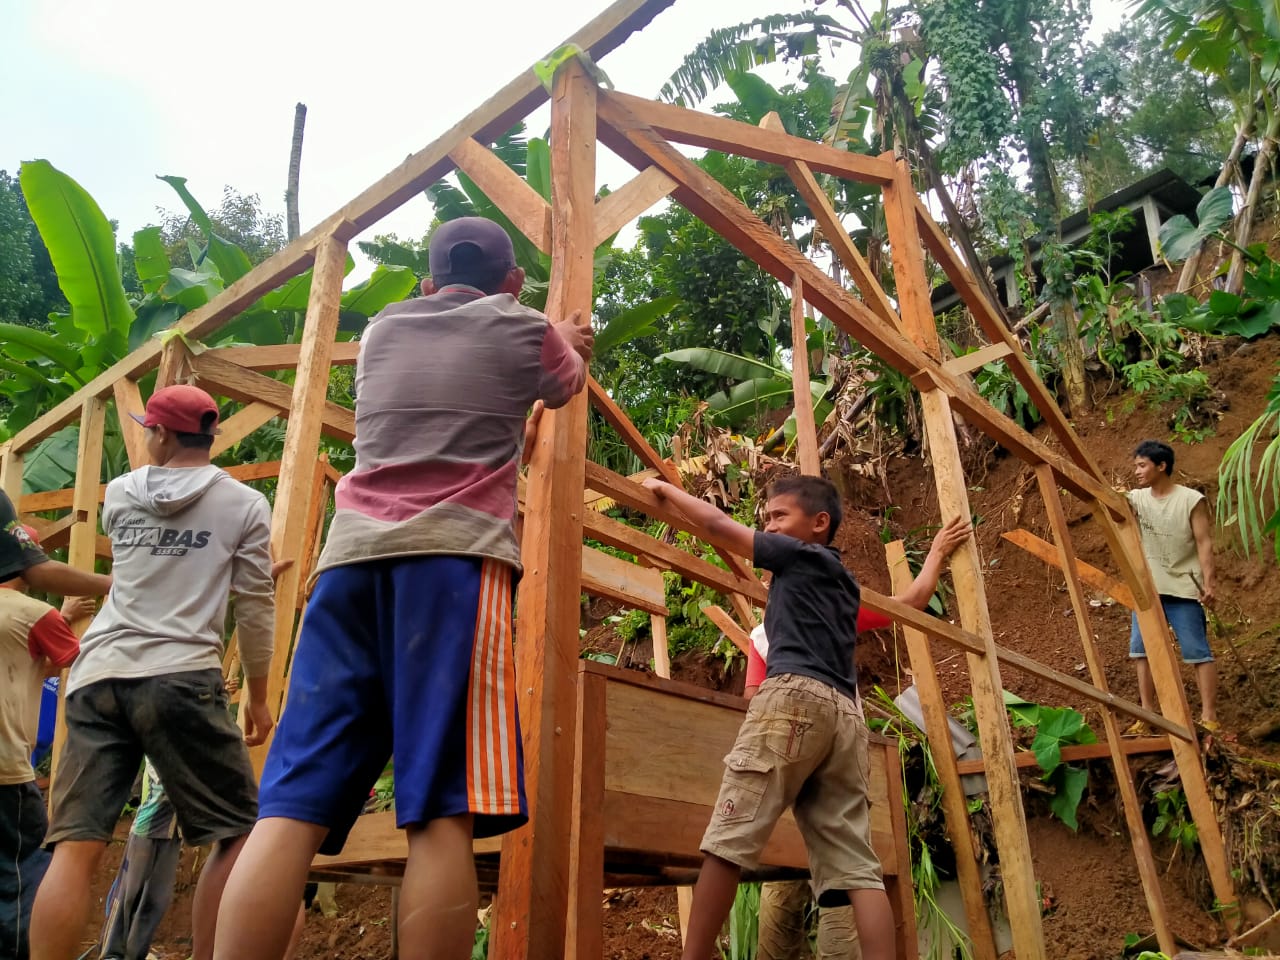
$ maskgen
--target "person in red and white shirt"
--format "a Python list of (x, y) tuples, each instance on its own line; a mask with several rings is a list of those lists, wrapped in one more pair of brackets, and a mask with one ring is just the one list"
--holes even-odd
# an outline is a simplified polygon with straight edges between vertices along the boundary
[[(43, 680), (69, 666), (79, 653), (79, 643), (67, 620), (93, 614), (93, 601), (88, 598), (67, 598), (61, 612), (48, 604), (25, 595), (28, 585), (20, 575), (0, 583), (0, 674), (7, 678), (0, 686), (0, 956), (24, 959), (28, 956), (28, 924), (35, 893), (51, 857), (42, 847), (47, 825), (44, 800), (38, 787), (30, 758), (36, 740)], [(21, 534), (9, 532), (37, 550), (36, 530), (20, 525)]]
[[(804, 913), (811, 897), (808, 880), (764, 883), (762, 888), (758, 925), (760, 960), (774, 960), (799, 955), (805, 930)], [(892, 599), (916, 609), (925, 609), (936, 590), (945, 560), (972, 532), (972, 525), (964, 518), (955, 518), (941, 528), (935, 536), (926, 560), (911, 585)], [(818, 955), (824, 958), (855, 958), (859, 956), (851, 907), (821, 907), (819, 914)], [(752, 631), (744, 695), (749, 700), (766, 678), (768, 647), (764, 626), (760, 625)], [(891, 618), (859, 606), (856, 624), (858, 634), (891, 626)]]

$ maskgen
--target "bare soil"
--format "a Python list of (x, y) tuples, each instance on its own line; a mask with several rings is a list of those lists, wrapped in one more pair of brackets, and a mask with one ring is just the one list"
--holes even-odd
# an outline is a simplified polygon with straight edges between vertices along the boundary
[[(1110, 960), (1118, 955), (1126, 934), (1150, 932), (1144, 900), (1107, 764), (1092, 764), (1091, 788), (1082, 807), (1082, 829), (1076, 834), (1030, 805), (1028, 820), (1034, 858), (1048, 906), (1045, 931), (1056, 958)], [(1012, 456), (975, 452), (968, 482), (984, 564), (991, 617), (997, 641), (1064, 672), (1087, 679), (1087, 670), (1062, 577), (999, 536), (1017, 526), (1051, 540), (1033, 474)], [(1219, 592), (1211, 639), (1221, 672), (1220, 714), (1227, 740), (1280, 709), (1280, 572), (1271, 556), (1246, 558), (1236, 545), (1223, 541), (1217, 552)], [(1280, 355), (1280, 337), (1248, 343), (1226, 342), (1203, 365), (1222, 396), (1215, 435), (1198, 444), (1178, 444), (1177, 480), (1204, 492), (1212, 505), (1217, 497), (1216, 468), (1227, 445), (1260, 413)], [(848, 564), (866, 586), (890, 592), (881, 535), (903, 536), (925, 548), (939, 512), (931, 475), (918, 458), (903, 458), (889, 465), (889, 487), (895, 509), (886, 520), (882, 502), (850, 503), (837, 542)], [(338, 889), (339, 916), (329, 920), (312, 911), (298, 958), (379, 959), (390, 956), (390, 892), (385, 888), (345, 885)], [(605, 896), (605, 958), (672, 960), (680, 955), (674, 890), (608, 891)], [(1129, 483), (1132, 450), (1142, 438), (1169, 439), (1168, 411), (1139, 406), (1096, 383), (1097, 409), (1073, 422), (1091, 452), (1117, 487)], [(1197, 947), (1221, 943), (1221, 933), (1211, 915), (1202, 868), (1162, 846), (1158, 854), (1169, 867), (1163, 887), (1176, 934)], [(1127, 656), (1128, 614), (1099, 595), (1090, 616), (1113, 691), (1136, 701), (1136, 682)], [(904, 658), (888, 632), (862, 637), (856, 663), (863, 689), (879, 684), (892, 694), (910, 682)], [(194, 853), (184, 853), (175, 900), (154, 950), (163, 959), (188, 957)], [(604, 620), (613, 610), (593, 604), (583, 649), (621, 655), (622, 666), (647, 670), (653, 653), (647, 638), (624, 645)], [(689, 652), (672, 662), (675, 678), (731, 692), (742, 691), (742, 668), (703, 652)], [(1005, 687), (1033, 702), (1074, 706), (1100, 729), (1099, 713), (1089, 704), (1043, 681), (1005, 670)], [(1076, 546), (1083, 559), (1107, 568), (1105, 542), (1080, 505), (1066, 498)], [(937, 643), (934, 653), (946, 698), (957, 705), (970, 693), (965, 657)], [(113, 845), (94, 886), (97, 896), (106, 892), (123, 848)], [(1273, 742), (1238, 748), (1271, 760), (1280, 759), (1280, 748)], [(1189, 700), (1197, 707), (1194, 681), (1188, 669), (1185, 674)], [(1056, 447), (1043, 427), (1036, 436)]]

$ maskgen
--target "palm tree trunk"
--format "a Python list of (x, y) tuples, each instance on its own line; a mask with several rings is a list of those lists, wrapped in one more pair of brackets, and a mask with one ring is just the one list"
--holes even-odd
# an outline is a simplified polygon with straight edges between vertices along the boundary
[[(1227, 158), (1215, 183), (1215, 189), (1224, 186), (1239, 175), (1239, 160), (1245, 146), (1252, 135), (1260, 102), (1256, 101), (1237, 128), (1237, 134)], [(1203, 244), (1185, 261), (1178, 281), (1177, 292), (1186, 292), (1194, 285), (1202, 258), (1204, 247)]]
[(300, 235), (299, 189), (301, 155), (307, 106), (298, 102), (295, 107), (295, 113), (286, 192), (285, 196), (288, 238), (291, 242)]
[[(1247, 249), (1255, 216), (1257, 204), (1264, 183), (1268, 180), (1277, 145), (1277, 137), (1280, 133), (1280, 109), (1270, 119), (1256, 158), (1245, 203), (1237, 216), (1235, 241), (1238, 247)], [(1244, 269), (1243, 253), (1238, 249), (1233, 252), (1226, 285), (1227, 292), (1240, 293)]]

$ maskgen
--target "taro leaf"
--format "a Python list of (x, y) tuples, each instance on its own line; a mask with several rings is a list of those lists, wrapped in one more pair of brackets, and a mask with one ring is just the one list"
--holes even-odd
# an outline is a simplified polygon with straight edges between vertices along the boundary
[(1164, 256), (1171, 261), (1183, 261), (1196, 252), (1206, 239), (1218, 233), (1233, 218), (1233, 199), (1230, 188), (1225, 186), (1211, 190), (1201, 199), (1196, 210), (1198, 224), (1193, 224), (1185, 215), (1178, 215), (1171, 218), (1162, 226), (1159, 235), (1159, 243)]
[(1244, 301), (1240, 296), (1224, 291), (1215, 290), (1210, 295), (1208, 302), (1210, 312), (1219, 317), (1235, 317), (1239, 312)]
[[(133, 236), (135, 268), (142, 288), (147, 295), (157, 293), (164, 285), (167, 280), (170, 268), (170, 263), (159, 227), (149, 227), (135, 232)], [(130, 340), (130, 349), (134, 348), (132, 330)]]
[(1041, 708), (1037, 705), (1024, 700), (1004, 689), (1003, 694), (1003, 702), (1013, 719), (1014, 725), (1018, 727), (1029, 727), (1037, 724)]
[(1267, 261), (1256, 270), (1246, 272), (1242, 284), (1244, 292), (1250, 297), (1261, 300), (1270, 301), (1280, 301), (1280, 263), (1272, 261)]
[(136, 349), (158, 332), (169, 328), (179, 319), (183, 312), (182, 308), (175, 302), (165, 302), (156, 297), (148, 296), (138, 307), (136, 320), (130, 328), (129, 339), (129, 351)]
[(638, 337), (653, 332), (656, 321), (670, 312), (680, 303), (680, 299), (672, 296), (658, 298), (629, 309), (615, 317), (596, 335), (594, 343), (594, 354), (598, 357), (615, 347)]
[(61, 290), (71, 308), (71, 317), (81, 342), (91, 339), (110, 344), (113, 359), (125, 352), (128, 328), (134, 317), (120, 277), (114, 234), (111, 225), (94, 199), (74, 180), (43, 160), (23, 162), (20, 174), (20, 184), (32, 218), (49, 252)]
[(187, 188), (185, 178), (174, 176), (158, 176), (176, 191), (205, 237), (207, 246), (201, 252), (201, 257), (193, 261), (198, 264), (205, 256), (216, 265), (223, 280), (229, 284), (248, 273), (252, 265), (246, 253), (237, 245), (217, 235), (213, 228), (213, 224), (208, 215)]
[(1067, 765), (1061, 765), (1049, 781), (1056, 791), (1050, 802), (1050, 810), (1069, 827), (1074, 831), (1078, 831), (1079, 826), (1076, 814), (1088, 781), (1088, 772), (1086, 768)]

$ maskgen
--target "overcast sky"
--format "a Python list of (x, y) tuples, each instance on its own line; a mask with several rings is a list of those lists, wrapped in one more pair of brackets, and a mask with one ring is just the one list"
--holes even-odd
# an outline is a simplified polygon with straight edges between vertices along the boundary
[[(224, 184), (261, 196), (266, 210), (281, 213), (294, 105), (299, 100), (308, 105), (301, 183), (301, 219), (304, 232), (453, 124), (607, 6), (607, 0), (564, 2), (377, 0), (339, 4), (317, 0), (229, 0), (208, 4), (153, 0), (0, 0), (0, 168), (14, 173), (22, 160), (45, 158), (78, 180), (120, 226), (122, 238), (157, 219), (156, 208), (181, 209), (177, 196), (154, 175), (182, 175), (205, 207), (217, 206)], [(796, 0), (676, 0), (675, 5), (600, 64), (619, 90), (654, 96), (688, 50), (711, 29), (803, 4)], [(431, 214), (426, 200), (414, 200), (370, 231), (421, 237)], [(601, 161), (600, 181), (616, 187), (629, 176), (630, 167), (611, 157)], [(1094, 0), (1095, 17), (1114, 24), (1124, 7), (1120, 0)], [(545, 111), (535, 116), (530, 132), (541, 134), (547, 122)]]

